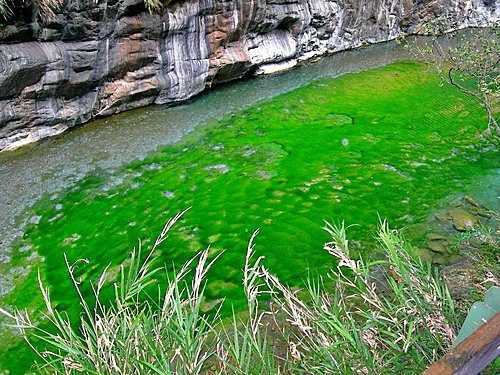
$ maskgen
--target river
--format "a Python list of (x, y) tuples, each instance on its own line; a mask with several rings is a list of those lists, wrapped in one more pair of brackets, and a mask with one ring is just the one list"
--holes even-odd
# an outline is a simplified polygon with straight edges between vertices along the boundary
[[(325, 253), (314, 259), (313, 240), (323, 241), (318, 234), (323, 219), (343, 219), (362, 224), (377, 222), (377, 212), (394, 220), (398, 226), (420, 220), (451, 193), (476, 191), (486, 204), (497, 204), (495, 189), (498, 179), (494, 151), (471, 137), (482, 111), (468, 108), (471, 100), (461, 97), (463, 108), (457, 108), (453, 126), (437, 127), (432, 121), (432, 114), (440, 109), (440, 103), (430, 103), (420, 109), (417, 103), (402, 100), (399, 108), (419, 111), (423, 116), (418, 120), (430, 126), (426, 129), (411, 123), (411, 116), (395, 113), (390, 121), (378, 117), (363, 125), (361, 112), (352, 118), (343, 110), (325, 113), (328, 103), (316, 109), (314, 99), (327, 100), (320, 92), (330, 90), (333, 94), (338, 86), (330, 78), (368, 70), (412, 58), (399, 44), (390, 42), (334, 54), (281, 74), (251, 78), (214, 88), (183, 104), (173, 107), (153, 106), (98, 120), (58, 136), (15, 151), (0, 153), (0, 302), (35, 309), (41, 301), (34, 296), (36, 284), (30, 290), (12, 291), (31, 273), (30, 264), (46, 267), (46, 281), (55, 289), (56, 299), (64, 309), (67, 278), (64, 265), (54, 262), (58, 253), (57, 244), (64, 243), (71, 256), (119, 262), (137, 239), (157, 235), (151, 231), (169, 216), (191, 204), (194, 219), (180, 228), (184, 240), (194, 238), (197, 246), (212, 244), (217, 251), (229, 249), (208, 291), (214, 299), (223, 295), (239, 299), (237, 290), (242, 251), (252, 231), (262, 224), (263, 228), (259, 241), (275, 251), (268, 259), (271, 268), (291, 279), (299, 279), (306, 268), (314, 269), (325, 265)], [(303, 126), (305, 120), (322, 125), (309, 136), (298, 126), (294, 137), (301, 142), (271, 141), (258, 143), (264, 137), (287, 136), (287, 122)], [(379, 98), (349, 96), (349, 83), (348, 78), (338, 83), (348, 101), (376, 102)], [(115, 238), (99, 243), (109, 231), (122, 235), (122, 227), (130, 227), (118, 243)], [(336, 148), (334, 153), (316, 138), (327, 140), (334, 127), (338, 127), (331, 146)], [(251, 122), (276, 116), (275, 129), (263, 123), (262, 128)], [(262, 157), (262, 169), (244, 166), (247, 159)], [(159, 196), (172, 207), (155, 211)], [(379, 96), (394, 95), (382, 80)], [(239, 181), (251, 174), (260, 176), (258, 181), (248, 179), (238, 188)], [(362, 76), (353, 79), (359, 92), (363, 91)], [(246, 129), (254, 135), (244, 139), (236, 129)], [(395, 118), (404, 125), (397, 134), (393, 131)], [(82, 236), (89, 239), (81, 248), (73, 246)], [(305, 109), (294, 120), (294, 108), (308, 105)], [(404, 64), (395, 66), (395, 75), (404, 74)], [(319, 155), (309, 161), (308, 145)], [(0, 350), (9, 349), (11, 358), (16, 355), (5, 341)], [(175, 173), (184, 183), (167, 181)], [(435, 84), (429, 95), (441, 95)], [(275, 164), (284, 164), (283, 172), (276, 172)], [(58, 227), (61, 216), (70, 223)], [(241, 204), (224, 207), (231, 199)], [(395, 95), (386, 105), (389, 114)], [(305, 160), (304, 166), (299, 167), (296, 160)], [(393, 73), (380, 71), (380, 78)], [(227, 152), (237, 137), (233, 152)], [(379, 110), (365, 105), (364, 111)], [(363, 162), (372, 167), (361, 170)], [(462, 131), (465, 137), (452, 137)], [(47, 214), (39, 215), (40, 206)], [(339, 97), (337, 106), (345, 105)], [(368, 203), (374, 207), (361, 207)]]

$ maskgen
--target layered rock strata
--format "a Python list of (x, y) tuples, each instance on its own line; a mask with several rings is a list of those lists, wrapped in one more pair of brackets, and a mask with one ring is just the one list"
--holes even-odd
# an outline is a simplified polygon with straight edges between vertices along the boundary
[(439, 19), (446, 29), (485, 25), (500, 18), (498, 1), (484, 0), (371, 0), (174, 0), (159, 14), (148, 14), (141, 0), (66, 0), (66, 5), (53, 19), (42, 22), (33, 12), (30, 0), (22, 1), (13, 20), (8, 20), (0, 29), (0, 150), (11, 149), (63, 131), (94, 118), (152, 104), (174, 103), (185, 100), (216, 84), (240, 78), (247, 74), (270, 73), (292, 67), (299, 61), (361, 45), (394, 39), (403, 32), (411, 33), (420, 30), (424, 22)]

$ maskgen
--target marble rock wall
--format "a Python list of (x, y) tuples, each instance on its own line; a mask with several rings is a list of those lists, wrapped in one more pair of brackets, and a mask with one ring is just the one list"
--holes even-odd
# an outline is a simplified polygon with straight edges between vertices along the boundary
[(445, 20), (448, 29), (485, 25), (499, 19), (500, 8), (495, 0), (175, 0), (157, 14), (148, 14), (142, 0), (66, 0), (63, 8), (52, 20), (37, 16), (30, 0), (21, 0), (13, 18), (4, 21), (0, 31), (0, 151), (15, 148), (62, 131), (95, 118), (155, 103), (173, 103), (185, 100), (214, 85), (240, 78), (247, 74), (270, 73), (291, 68), (299, 61), (362, 45), (394, 39), (403, 32), (421, 32), (423, 23), (439, 18)]

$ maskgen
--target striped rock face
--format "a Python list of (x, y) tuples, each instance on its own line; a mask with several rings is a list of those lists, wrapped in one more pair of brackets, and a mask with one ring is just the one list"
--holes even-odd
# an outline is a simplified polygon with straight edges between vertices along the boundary
[(213, 85), (240, 78), (247, 74), (271, 73), (290, 68), (300, 61), (362, 45), (394, 39), (402, 33), (420, 33), (423, 23), (439, 18), (445, 21), (445, 31), (470, 26), (480, 26), (499, 19), (500, 11), (495, 2), (475, 0), (439, 0), (424, 2), (409, 0), (337, 1), (321, 0), (186, 0), (173, 2), (159, 14), (148, 14), (141, 0), (71, 1), (50, 21), (35, 16), (29, 5), (18, 6), (12, 19), (2, 21), (3, 26), (0, 30), (0, 151), (15, 148), (61, 132), (73, 126), (96, 118), (151, 104), (173, 103), (185, 100)]

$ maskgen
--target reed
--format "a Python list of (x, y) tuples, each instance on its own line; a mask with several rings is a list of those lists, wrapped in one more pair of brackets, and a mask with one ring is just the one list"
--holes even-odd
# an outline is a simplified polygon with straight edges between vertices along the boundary
[(385, 259), (372, 261), (356, 260), (351, 257), (344, 223), (338, 226), (327, 224), (325, 228), (333, 239), (323, 248), (339, 260), (327, 281), (322, 278), (315, 280), (309, 277), (306, 281), (307, 298), (300, 298), (262, 266), (263, 279), (280, 311), (294, 328), (286, 339), (290, 344), (290, 357), (294, 359), (294, 370), (312, 374), (343, 374), (354, 373), (371, 374), (394, 373), (417, 374), (444, 353), (455, 337), (452, 328), (454, 317), (453, 302), (447, 290), (431, 267), (420, 259), (395, 230), (390, 230), (385, 221), (381, 226), (379, 234), (381, 249), (386, 255)]
[[(229, 321), (222, 319), (218, 311), (209, 315), (201, 313), (206, 275), (218, 257), (209, 260), (209, 248), (189, 261), (172, 276), (167, 274), (164, 268), (154, 267), (159, 246), (165, 241), (171, 228), (183, 213), (168, 221), (149, 253), (143, 258), (140, 246), (132, 252), (127, 267), (123, 266), (114, 286), (114, 298), (109, 302), (102, 300), (101, 293), (108, 277), (106, 270), (92, 286), (93, 297), (83, 296), (80, 283), (74, 277), (74, 264), (66, 263), (81, 306), (80, 321), (76, 324), (53, 306), (48, 289), (39, 282), (46, 306), (46, 317), (54, 329), (44, 330), (33, 323), (27, 313), (19, 311), (12, 314), (0, 308), (1, 313), (13, 319), (16, 326), (29, 343), (32, 334), (41, 339), (47, 344), (43, 351), (31, 346), (41, 356), (36, 368), (38, 373), (91, 374), (345, 374), (419, 373), (445, 352), (454, 338), (452, 327), (455, 317), (453, 303), (446, 288), (430, 265), (422, 261), (398, 233), (382, 222), (379, 233), (379, 244), (386, 258), (377, 260), (352, 259), (345, 225), (326, 224), (325, 229), (333, 239), (323, 246), (338, 261), (327, 278), (307, 276), (303, 291), (295, 291), (283, 283), (265, 267), (263, 257), (256, 258), (254, 252), (255, 232), (249, 243), (244, 267), (243, 288), (249, 305), (245, 319), (235, 312)], [(147, 294), (155, 284), (162, 286), (156, 299)]]

